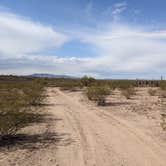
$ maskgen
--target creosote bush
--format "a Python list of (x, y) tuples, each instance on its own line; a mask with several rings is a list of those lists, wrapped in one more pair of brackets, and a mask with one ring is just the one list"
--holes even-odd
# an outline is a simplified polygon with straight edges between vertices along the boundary
[(81, 85), (85, 87), (92, 86), (95, 82), (96, 80), (94, 78), (86, 76), (85, 76), (83, 77), (82, 77), (80, 81), (81, 81)]
[(16, 83), (10, 82), (11, 83), (3, 82), (5, 83), (0, 83), (0, 131), (0, 139), (3, 139), (11, 136), (16, 135), (17, 131), (22, 128), (26, 126), (30, 123), (36, 122), (40, 119), (41, 115), (36, 112), (34, 112), (34, 106), (38, 105), (42, 102), (43, 98), (42, 96), (44, 88), (42, 82), (37, 80), (33, 80), (35, 81), (28, 81), (23, 83), (18, 81), (18, 83), (16, 80)]
[(88, 87), (86, 91), (86, 94), (89, 100), (93, 100), (97, 102), (98, 105), (103, 106), (105, 105), (106, 95), (107, 97), (110, 93), (110, 88), (106, 86), (90, 86), (92, 87)]

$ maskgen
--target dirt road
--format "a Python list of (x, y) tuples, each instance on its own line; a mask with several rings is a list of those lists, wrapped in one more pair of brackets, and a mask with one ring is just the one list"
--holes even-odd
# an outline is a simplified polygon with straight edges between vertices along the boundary
[(127, 120), (121, 116), (116, 115), (109, 111), (101, 107), (98, 107), (93, 104), (88, 102), (83, 96), (81, 92), (65, 92), (61, 91), (57, 88), (50, 88), (47, 90), (48, 94), (47, 103), (44, 110), (49, 116), (47, 123), (38, 124), (25, 128), (26, 136), (16, 142), (10, 149), (6, 151), (0, 150), (0, 166), (75, 166), (166, 166), (166, 153), (165, 149), (158, 141), (153, 139), (141, 128), (132, 124), (130, 119)]
[(49, 89), (49, 100), (48, 100), (51, 105), (49, 107), (49, 112), (57, 118), (63, 119), (56, 124), (56, 130), (59, 132), (66, 133), (66, 139), (70, 139), (70, 144), (63, 146), (59, 146), (56, 152), (56, 159), (59, 166), (166, 166), (166, 154), (164, 150), (153, 140), (143, 132), (130, 124), (130, 122), (121, 119), (112, 115), (112, 114), (102, 110), (102, 108), (98, 108), (81, 101), (80, 93), (76, 93), (76, 95), (70, 95), (70, 93), (63, 92), (55, 88), (56, 89)]

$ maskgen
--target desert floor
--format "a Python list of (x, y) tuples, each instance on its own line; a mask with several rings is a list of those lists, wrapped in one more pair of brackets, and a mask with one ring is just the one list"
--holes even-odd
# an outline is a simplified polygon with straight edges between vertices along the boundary
[(24, 129), (18, 138), (11, 144), (4, 146), (6, 147), (0, 146), (0, 166), (166, 166), (166, 132), (162, 131), (160, 124), (161, 122), (161, 118), (160, 114), (164, 111), (157, 96), (150, 96), (147, 92), (149, 88), (141, 88), (137, 89), (137, 94), (128, 100), (121, 96), (120, 92), (116, 91), (107, 98), (107, 105), (104, 107), (99, 107), (94, 103), (87, 100), (82, 91), (71, 92), (67, 91), (61, 91), (57, 88), (48, 88), (46, 104), (40, 110), (48, 115), (45, 123), (35, 124)]

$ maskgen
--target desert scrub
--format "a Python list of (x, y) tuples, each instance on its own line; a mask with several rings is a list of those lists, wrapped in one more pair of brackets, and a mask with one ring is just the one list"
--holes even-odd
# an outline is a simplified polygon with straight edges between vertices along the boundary
[(19, 130), (24, 127), (28, 126), (30, 123), (39, 122), (39, 118), (41, 122), (42, 121), (41, 118), (42, 116), (38, 113), (31, 112), (26, 110), (18, 111), (18, 107), (17, 106), (17, 110), (13, 109), (11, 111), (0, 113), (0, 139), (4, 139), (4, 138), (16, 135), (18, 130)]
[(121, 89), (121, 94), (127, 98), (125, 99), (130, 99), (131, 97), (132, 96), (136, 94), (136, 92), (135, 88), (131, 86), (132, 87), (129, 87)]
[(6, 89), (6, 91), (3, 90), (3, 92), (1, 91), (0, 109), (0, 137), (3, 138), (3, 137), (11, 135), (15, 135), (17, 131), (22, 126), (21, 123), (22, 122), (21, 118), (24, 112), (26, 103), (23, 96), (19, 95), (19, 91), (15, 89)]
[(43, 82), (38, 80), (35, 80), (33, 81), (27, 86), (23, 88), (23, 94), (27, 103), (30, 105), (36, 106), (41, 104), (43, 100), (44, 96), (43, 95), (43, 90), (44, 84)]
[(77, 90), (82, 88), (81, 83), (77, 81), (73, 82), (75, 81), (69, 81), (65, 80), (67, 81), (63, 82), (64, 83), (60, 85), (60, 89), (63, 90), (76, 91), (77, 91)]
[(159, 86), (161, 90), (166, 90), (166, 81), (162, 80), (161, 82), (160, 80)]
[(92, 86), (95, 82), (96, 80), (94, 78), (86, 76), (82, 77), (80, 81), (82, 86), (85, 87)]
[(159, 85), (159, 97), (162, 98), (166, 98), (166, 81), (161, 81)]
[(98, 105), (103, 106), (107, 103), (105, 103), (106, 101), (106, 95), (107, 97), (110, 93), (110, 88), (107, 86), (90, 86), (92, 87), (88, 87), (86, 91), (86, 94), (89, 100), (91, 100), (96, 101)]
[(148, 94), (151, 96), (155, 96), (157, 92), (157, 90), (155, 89), (149, 88), (148, 90)]
[(119, 81), (118, 83), (118, 87), (120, 90), (122, 95), (126, 97), (128, 99), (130, 99), (132, 95), (135, 95), (136, 94), (136, 90), (134, 84), (134, 82), (129, 80), (125, 80), (123, 81)]
[(43, 86), (41, 82), (34, 80), (36, 81), (24, 82), (23, 84), (18, 81), (16, 84), (10, 83), (6, 83), (0, 84), (0, 135), (0, 139), (3, 139), (17, 134), (17, 131), (26, 126), (30, 123), (36, 122), (39, 120), (40, 114), (37, 113), (36, 110), (34, 112), (34, 100), (36, 104), (37, 103), (42, 101)]

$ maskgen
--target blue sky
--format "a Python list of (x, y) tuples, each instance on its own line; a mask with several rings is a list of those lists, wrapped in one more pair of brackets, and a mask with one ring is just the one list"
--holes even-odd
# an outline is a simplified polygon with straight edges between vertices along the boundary
[(11, 0), (0, 0), (0, 7), (0, 74), (21, 74), (42, 73), (65, 74), (78, 76), (89, 75), (99, 78), (150, 78), (148, 79), (159, 78), (162, 74), (165, 78), (166, 64), (166, 0), (128, 0), (124, 1), (110, 0), (100, 1), (102, 0), (49, 0), (45, 1), (37, 0), (16, 0), (12, 3)]

